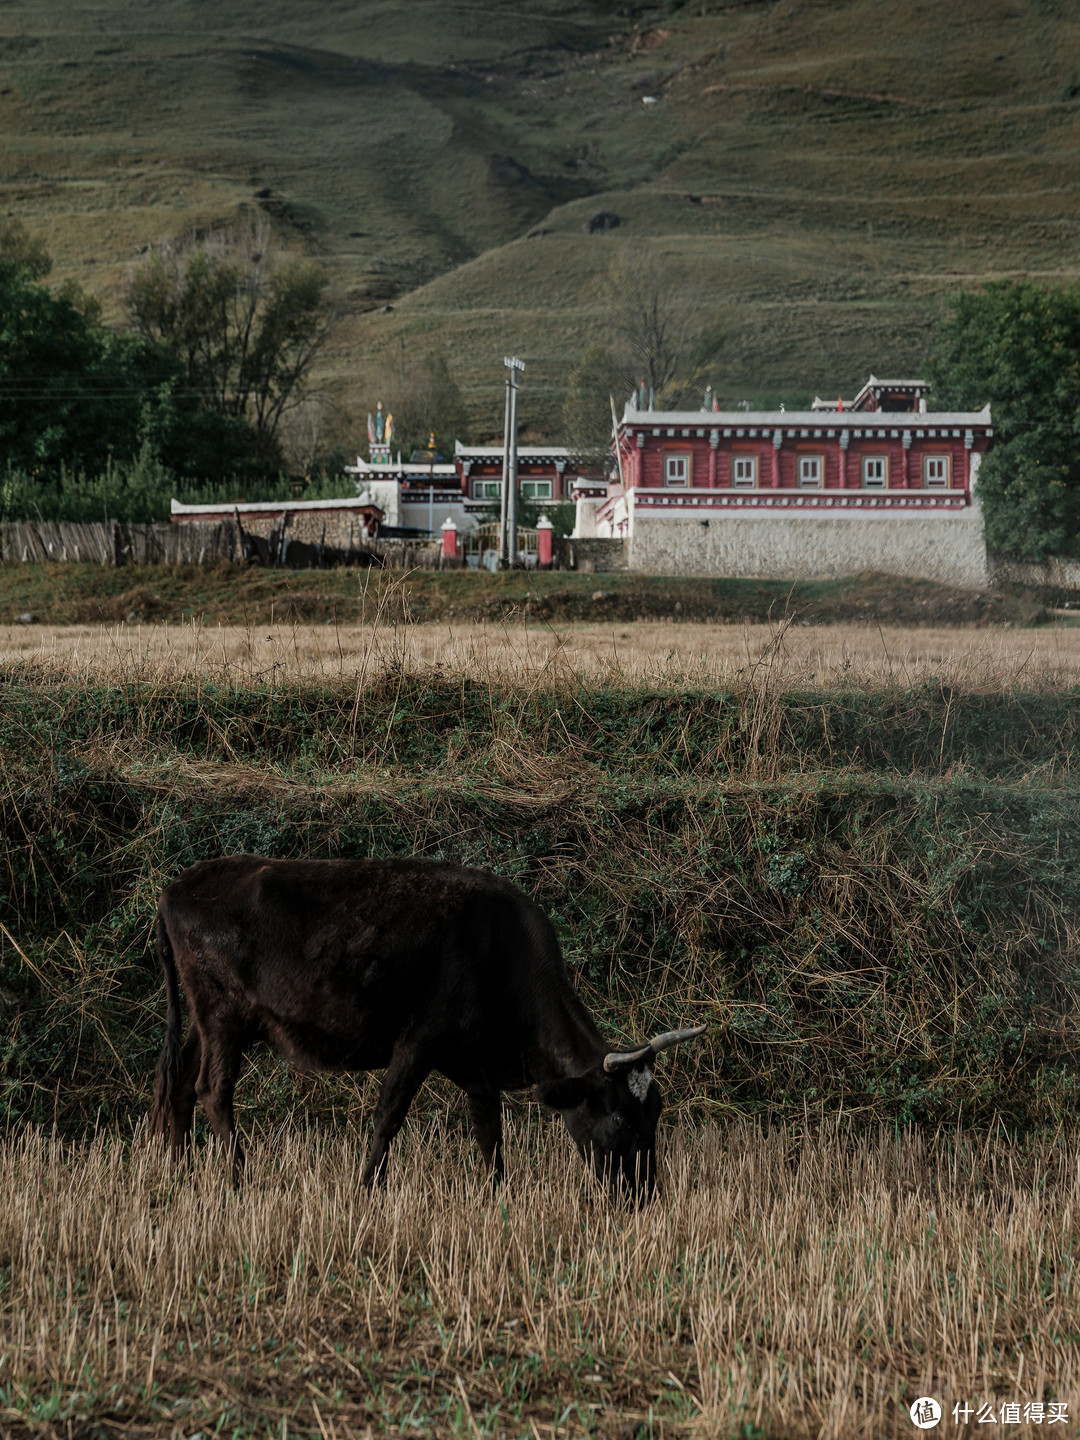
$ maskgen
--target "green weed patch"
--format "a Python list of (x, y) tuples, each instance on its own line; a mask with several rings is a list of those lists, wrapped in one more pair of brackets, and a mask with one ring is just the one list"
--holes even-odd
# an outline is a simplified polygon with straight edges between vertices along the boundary
[[(77, 1133), (104, 1115), (127, 1122), (142, 1114), (163, 1029), (163, 1000), (148, 946), (157, 892), (188, 863), (224, 852), (316, 857), (415, 854), (488, 867), (511, 877), (553, 914), (577, 983), (614, 1037), (705, 1019), (711, 1028), (676, 1088), (675, 1100), (703, 1112), (799, 1119), (809, 1110), (847, 1113), (853, 1120), (1057, 1123), (1076, 1103), (1080, 814), (1068, 773), (1078, 707), (1072, 694), (991, 696), (940, 691), (809, 696), (578, 687), (535, 693), (392, 673), (364, 688), (235, 689), (187, 684), (88, 689), (19, 680), (5, 686), (1, 723), (3, 863), (0, 878), (3, 1103), (10, 1122), (47, 1121)], [(303, 1105), (332, 1114), (343, 1083), (263, 1064), (246, 1093), (270, 1119)]]

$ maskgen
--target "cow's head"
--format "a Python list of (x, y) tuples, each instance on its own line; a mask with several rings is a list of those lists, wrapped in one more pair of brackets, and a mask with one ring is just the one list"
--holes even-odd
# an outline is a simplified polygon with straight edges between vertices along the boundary
[(652, 1062), (661, 1051), (702, 1034), (706, 1026), (664, 1033), (634, 1051), (607, 1054), (601, 1063), (581, 1075), (539, 1082), (535, 1091), (541, 1102), (559, 1111), (581, 1154), (614, 1192), (628, 1194), (639, 1204), (657, 1192), (656, 1129), (663, 1102), (652, 1074)]

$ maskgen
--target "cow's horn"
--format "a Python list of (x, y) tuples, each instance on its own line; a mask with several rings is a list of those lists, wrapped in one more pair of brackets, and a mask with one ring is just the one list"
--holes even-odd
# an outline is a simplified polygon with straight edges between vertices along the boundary
[(634, 1051), (619, 1053), (613, 1052), (606, 1055), (603, 1064), (604, 1070), (610, 1074), (616, 1073), (620, 1070), (639, 1062), (651, 1056), (653, 1052), (651, 1044), (647, 1044)]
[(703, 1033), (707, 1027), (703, 1025), (695, 1027), (662, 1033), (651, 1040), (647, 1048), (655, 1055), (684, 1041), (695, 1038)]

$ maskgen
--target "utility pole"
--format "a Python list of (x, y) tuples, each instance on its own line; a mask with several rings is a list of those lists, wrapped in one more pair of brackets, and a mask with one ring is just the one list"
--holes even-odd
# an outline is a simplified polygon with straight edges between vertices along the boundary
[(428, 445), (429, 459), (429, 538), (434, 539), (433, 513), (434, 491), (435, 436), (434, 432), (430, 432)]
[(499, 569), (513, 568), (517, 564), (518, 510), (517, 479), (518, 466), (517, 447), (517, 403), (518, 373), (524, 371), (525, 363), (517, 357), (504, 357), (504, 365), (507, 369), (503, 470), (501, 492), (499, 562)]

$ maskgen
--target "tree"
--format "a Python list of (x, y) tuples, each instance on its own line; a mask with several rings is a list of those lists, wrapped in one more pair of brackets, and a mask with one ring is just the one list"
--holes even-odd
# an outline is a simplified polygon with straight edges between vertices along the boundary
[(350, 456), (349, 445), (355, 443), (355, 415), (325, 393), (312, 393), (284, 415), (279, 433), (282, 451), (290, 475), (305, 482), (309, 487), (318, 476), (339, 476)]
[(611, 396), (616, 400), (616, 411), (620, 413), (631, 388), (626, 382), (626, 364), (620, 362), (608, 346), (594, 343), (585, 349), (570, 376), (563, 411), (563, 429), (567, 444), (577, 463), (602, 468), (610, 458), (612, 441)]
[(976, 409), (991, 403), (996, 440), (980, 468), (978, 490), (984, 509), (987, 542), (991, 548), (1027, 559), (1080, 554), (1080, 286), (1055, 291), (1029, 282), (1014, 284), (1000, 282), (954, 297), (936, 336), (935, 350), (928, 367), (937, 408)]
[(91, 322), (69, 294), (56, 295), (30, 278), (40, 270), (16, 260), (0, 260), (0, 452), (7, 463), (40, 475), (60, 465), (97, 470), (105, 466), (111, 457), (133, 457), (141, 446), (140, 427), (156, 370), (140, 342), (129, 336), (117, 335)]
[(272, 464), (279, 462), (278, 430), (284, 413), (302, 401), (311, 367), (329, 332), (331, 317), (325, 302), (326, 276), (316, 264), (276, 254), (268, 225), (262, 221), (152, 251), (128, 281), (128, 309), (136, 331), (145, 341), (166, 349), (176, 357), (186, 386), (199, 397), (204, 407), (222, 416), (250, 424), (263, 459)]
[(52, 261), (44, 241), (39, 237), (32, 236), (21, 221), (12, 217), (0, 221), (0, 264), (12, 267), (21, 278), (30, 281), (41, 281), (52, 271)]
[(35, 506), (42, 514), (60, 504), (94, 506), (96, 495), (147, 493), (143, 477), (150, 475), (158, 486), (162, 466), (186, 482), (218, 484), (233, 476), (253, 478), (266, 473), (265, 463), (256, 464), (256, 435), (245, 419), (204, 407), (201, 393), (188, 385), (172, 350), (135, 334), (111, 331), (100, 323), (100, 306), (70, 281), (55, 292), (40, 282), (52, 269), (45, 245), (16, 221), (0, 222), (0, 463), (21, 473), (27, 487), (38, 487)]
[(101, 475), (113, 465), (161, 463), (183, 478), (217, 483), (229, 476), (251, 474), (255, 435), (245, 421), (204, 409), (199, 395), (186, 387), (173, 354), (135, 335), (115, 332), (99, 324), (99, 307), (72, 284), (54, 292), (37, 281), (52, 268), (45, 248), (14, 221), (0, 228), (0, 461), (35, 477), (41, 486), (69, 484), (74, 474)]
[(670, 272), (652, 252), (629, 246), (617, 253), (600, 293), (607, 327), (612, 336), (614, 352), (623, 367), (627, 393), (639, 384), (659, 397), (675, 382), (685, 350), (692, 314), (686, 296), (674, 285)]
[(610, 454), (612, 421), (609, 401), (613, 395), (618, 415), (635, 389), (642, 388), (646, 405), (651, 393), (660, 409), (700, 404), (700, 392), (714, 363), (722, 339), (716, 326), (704, 329), (686, 294), (660, 259), (652, 252), (633, 245), (619, 250), (596, 292), (605, 332), (603, 341), (591, 344), (582, 354), (569, 379), (563, 413), (564, 429), (571, 449), (582, 463), (601, 466)]
[(404, 378), (389, 377), (384, 381), (383, 396), (386, 407), (394, 416), (395, 442), (406, 456), (418, 449), (427, 453), (430, 435), (434, 434), (437, 452), (448, 458), (452, 456), (455, 439), (468, 440), (469, 420), (461, 390), (450, 371), (444, 354), (429, 351), (409, 366)]

